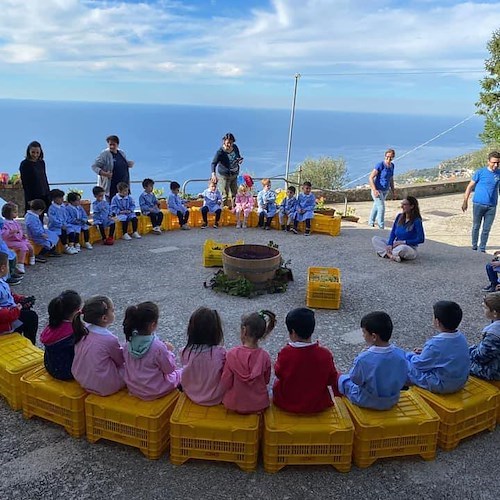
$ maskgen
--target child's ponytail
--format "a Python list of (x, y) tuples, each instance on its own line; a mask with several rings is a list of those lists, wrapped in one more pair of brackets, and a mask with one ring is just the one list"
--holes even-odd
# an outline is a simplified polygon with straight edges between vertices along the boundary
[(82, 320), (83, 312), (79, 311), (74, 317), (72, 322), (73, 330), (75, 338), (75, 344), (77, 344), (82, 338), (87, 336), (89, 332)]
[(70, 290), (66, 290), (57, 297), (53, 298), (48, 305), (49, 323), (49, 327), (55, 328), (61, 325), (64, 320), (68, 320), (73, 314), (76, 311), (81, 307), (82, 300), (80, 296), (76, 291)]
[(84, 324), (83, 321), (87, 323), (99, 326), (101, 323), (102, 319), (113, 306), (112, 302), (107, 296), (94, 296), (87, 300), (84, 305), (81, 312), (78, 312), (73, 319), (73, 328), (75, 335), (75, 343), (77, 343), (84, 337), (88, 335), (89, 331)]
[(266, 338), (274, 328), (276, 324), (276, 316), (272, 311), (266, 310), (262, 310), (242, 317), (241, 324), (242, 327), (246, 327), (247, 335), (258, 341)]
[(129, 306), (126, 310), (123, 322), (123, 330), (127, 341), (130, 341), (135, 331), (139, 335), (149, 335), (149, 326), (153, 323), (158, 321), (159, 315), (159, 310), (157, 305), (150, 301), (141, 303), (136, 306)]

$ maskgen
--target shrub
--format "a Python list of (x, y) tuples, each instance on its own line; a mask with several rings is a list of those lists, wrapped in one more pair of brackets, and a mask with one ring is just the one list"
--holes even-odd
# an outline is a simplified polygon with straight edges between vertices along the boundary
[(334, 190), (339, 189), (347, 183), (349, 179), (347, 174), (347, 170), (344, 158), (335, 159), (330, 157), (321, 157), (317, 159), (311, 158), (306, 158), (303, 162), (294, 172), (290, 174), (289, 179), (291, 182), (299, 184), (305, 181), (311, 182), (313, 189), (319, 189)]

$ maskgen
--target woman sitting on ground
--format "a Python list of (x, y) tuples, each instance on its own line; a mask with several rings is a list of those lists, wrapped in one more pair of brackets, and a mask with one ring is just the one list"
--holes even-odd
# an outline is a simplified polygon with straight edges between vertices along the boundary
[(372, 239), (373, 246), (380, 257), (387, 258), (396, 262), (400, 262), (403, 260), (414, 260), (417, 256), (417, 249), (418, 245), (423, 243), (425, 239), (421, 216), (419, 209), (418, 200), (411, 196), (409, 196), (401, 202), (402, 213), (398, 214), (395, 220), (388, 240), (375, 235)]

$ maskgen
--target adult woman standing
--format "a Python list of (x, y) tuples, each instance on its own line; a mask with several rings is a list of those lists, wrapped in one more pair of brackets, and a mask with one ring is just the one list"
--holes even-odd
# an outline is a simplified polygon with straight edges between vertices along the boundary
[[(223, 197), (224, 204), (227, 204), (230, 192), (233, 199), (236, 197), (238, 187), (237, 184), (237, 178), (239, 174), (240, 165), (243, 159), (235, 142), (235, 136), (231, 133), (226, 133), (222, 139), (222, 147), (217, 150), (211, 165), (212, 170), (211, 179), (214, 182), (220, 181), (219, 188)], [(216, 168), (218, 171), (218, 178), (216, 174)]]
[(29, 209), (29, 203), (35, 199), (42, 199), (48, 208), (50, 205), (49, 193), (50, 189), (46, 173), (46, 168), (43, 151), (41, 145), (38, 141), (32, 141), (27, 147), (25, 159), (20, 163), (20, 175), (25, 197), (25, 212)]
[(127, 159), (124, 151), (118, 148), (119, 144), (119, 138), (115, 135), (111, 135), (106, 138), (108, 147), (99, 154), (91, 168), (99, 175), (99, 184), (105, 191), (106, 198), (110, 201), (117, 192), (117, 186), (119, 182), (126, 182), (130, 187), (130, 180), (129, 169), (134, 166), (134, 161), (128, 160)]
[(394, 149), (388, 149), (385, 153), (384, 160), (376, 165), (369, 177), (369, 182), (371, 189), (372, 198), (374, 202), (368, 223), (370, 226), (374, 227), (376, 219), (379, 228), (384, 229), (385, 204), (385, 200), (390, 188), (393, 199), (395, 195), (394, 182), (394, 165), (392, 161), (395, 157), (395, 153)]
[(380, 257), (388, 258), (396, 262), (401, 262), (401, 260), (414, 260), (417, 256), (417, 247), (424, 242), (425, 238), (418, 202), (416, 198), (409, 196), (401, 202), (402, 212), (396, 216), (388, 241), (378, 236), (374, 236), (371, 243)]

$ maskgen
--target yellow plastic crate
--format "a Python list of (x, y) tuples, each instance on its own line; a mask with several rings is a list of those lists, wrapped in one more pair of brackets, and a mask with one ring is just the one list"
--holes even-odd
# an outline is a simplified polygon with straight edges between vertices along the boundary
[(90, 394), (85, 401), (86, 425), (87, 440), (94, 443), (101, 438), (138, 448), (149, 459), (158, 459), (168, 448), (170, 436), (170, 416), (174, 409), (180, 392), (175, 391), (159, 399), (151, 401), (144, 401), (128, 394), (128, 390), (124, 389), (113, 395), (105, 397)]
[[(306, 306), (313, 308), (340, 309), (341, 292), (340, 271), (338, 268), (321, 267), (308, 267), (308, 273), (306, 299)], [(338, 281), (328, 281), (328, 279), (335, 279)]]
[(0, 393), (7, 401), (13, 410), (20, 410), (22, 406), (21, 380), (22, 375), (36, 366), (43, 363), (43, 351), (32, 345), (31, 341), (18, 334), (14, 334), (10, 339), (5, 339), (0, 342)]
[(264, 415), (263, 455), (265, 472), (273, 473), (288, 465), (309, 465), (324, 464), (331, 465), (340, 472), (348, 472), (351, 467), (351, 459), (353, 446), (354, 430), (353, 423), (341, 398), (335, 398), (335, 405), (321, 413), (310, 415), (298, 415), (283, 411), (273, 405), (267, 409)]
[(200, 207), (193, 207), (189, 209), (190, 213), (189, 219), (188, 222), (189, 226), (193, 228), (198, 228), (202, 226), (203, 221)]
[(327, 234), (333, 236), (337, 236), (340, 234), (341, 222), (341, 217), (330, 217), (325, 215), (319, 214), (315, 214), (315, 215), (311, 222), (311, 229), (313, 233), (318, 233)]
[(257, 463), (260, 422), (260, 414), (241, 415), (225, 409), (223, 405), (207, 407), (195, 404), (182, 394), (172, 415), (170, 423), (171, 441), (170, 461), (174, 464), (179, 466), (191, 458), (209, 460), (235, 462), (243, 471), (254, 471)]
[(235, 226), (236, 224), (236, 214), (230, 208), (225, 206), (222, 210), (222, 214), (221, 219), (223, 225), (226, 226)]
[(0, 335), (0, 354), (3, 345), (7, 345), (7, 343), (14, 342), (19, 339), (22, 335), (18, 333), (14, 332), (15, 333), (1, 334)]
[(410, 391), (402, 391), (398, 404), (390, 410), (382, 411), (373, 410), (359, 407), (350, 402), (347, 398), (343, 399), (354, 423), (355, 431), (353, 453), (353, 461), (358, 467), (363, 468), (372, 465), (377, 459), (404, 456), (419, 455), (426, 460), (431, 460), (435, 458), (439, 425), (439, 417), (426, 402), (415, 393)]
[(435, 394), (414, 386), (412, 390), (419, 394), (433, 409), (438, 414), (440, 421), (438, 440), (438, 446), (444, 450), (453, 450), (461, 440), (486, 430), (495, 430), (500, 393), (491, 384), (474, 377), (470, 377), (463, 389), (453, 394)]
[(71, 436), (78, 438), (85, 434), (85, 399), (88, 394), (76, 381), (63, 381), (55, 379), (46, 371), (45, 366), (40, 366), (24, 374), (21, 379), (23, 415), (27, 419), (36, 416), (64, 427)]
[(230, 246), (237, 245), (245, 244), (243, 240), (238, 240), (234, 243), (227, 243), (217, 242), (211, 239), (207, 239), (204, 244), (203, 251), (203, 267), (222, 267), (222, 250)]
[(153, 228), (152, 225), (150, 217), (147, 215), (139, 215), (138, 218), (138, 230), (139, 234), (146, 234), (152, 231)]
[[(495, 387), (496, 389), (500, 391), (500, 380), (496, 381), (491, 380), (489, 381), (484, 381)], [(500, 424), (500, 399), (499, 402), (497, 409), (497, 421), (496, 419), (497, 424)]]

